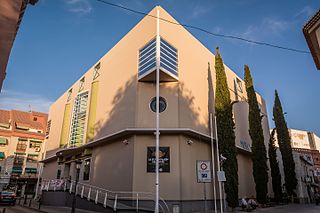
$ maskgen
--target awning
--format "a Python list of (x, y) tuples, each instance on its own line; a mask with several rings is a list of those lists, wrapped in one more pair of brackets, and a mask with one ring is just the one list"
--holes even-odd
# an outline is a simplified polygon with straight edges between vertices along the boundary
[(12, 173), (22, 173), (22, 168), (20, 167), (13, 167), (12, 169)]
[(0, 127), (9, 128), (10, 127), (10, 123), (0, 123)]
[(22, 152), (14, 152), (15, 155), (26, 155), (26, 153)]
[(0, 159), (4, 159), (5, 157), (5, 156), (4, 152), (0, 152)]
[(37, 143), (42, 143), (43, 141), (36, 139), (30, 139), (30, 142)]
[(25, 168), (25, 172), (28, 173), (37, 173), (37, 168)]
[(29, 130), (29, 127), (17, 125), (16, 128), (19, 129), (25, 130)]
[(25, 138), (20, 138), (22, 137), (18, 138), (18, 141), (27, 141), (29, 139)]
[(7, 145), (7, 139), (5, 138), (0, 138), (0, 145)]
[(39, 156), (39, 154), (28, 154), (28, 156)]

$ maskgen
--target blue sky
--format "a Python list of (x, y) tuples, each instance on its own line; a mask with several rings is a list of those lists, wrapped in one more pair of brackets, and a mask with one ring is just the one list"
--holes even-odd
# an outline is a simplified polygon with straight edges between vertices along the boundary
[[(103, 4), (94, 0), (40, 0), (37, 5), (28, 7), (14, 44), (7, 69), (7, 75), (0, 98), (0, 108), (27, 110), (31, 109), (46, 112), (52, 102), (58, 98), (62, 93), (132, 28), (141, 20), (142, 16)], [(320, 7), (320, 2), (316, 0), (300, 1), (285, 0), (281, 1), (235, 0), (224, 1), (216, 0), (160, 0), (156, 1), (148, 0), (109, 0), (115, 3), (148, 13), (154, 6), (160, 5), (180, 22), (201, 27), (216, 33), (228, 34), (299, 49), (308, 50), (302, 31), (302, 26)], [(219, 46), (224, 62), (235, 72), (243, 78), (243, 64), (249, 64), (253, 76), (256, 90), (265, 98), (268, 107), (270, 126), (274, 126), (272, 119), (272, 109), (274, 98), (274, 89), (278, 90), (286, 116), (289, 128), (303, 129), (315, 132), (320, 136), (320, 100), (319, 96), (320, 86), (320, 71), (316, 70), (312, 57), (308, 54), (302, 54), (216, 37), (194, 30), (188, 30), (207, 47), (214, 52), (215, 47)]]

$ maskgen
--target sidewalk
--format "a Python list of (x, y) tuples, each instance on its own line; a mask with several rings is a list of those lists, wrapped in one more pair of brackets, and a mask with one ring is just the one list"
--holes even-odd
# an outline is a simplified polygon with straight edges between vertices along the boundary
[[(67, 207), (49, 206), (41, 205), (39, 211), (39, 205), (38, 201), (32, 199), (28, 199), (25, 205), (24, 204), (24, 200), (22, 199), (21, 198), (20, 203), (18, 199), (16, 204), (22, 207), (27, 208), (38, 211), (38, 212), (49, 213), (70, 213), (71, 211), (71, 207)], [(80, 209), (76, 209), (76, 213), (96, 213), (96, 211), (92, 211)]]

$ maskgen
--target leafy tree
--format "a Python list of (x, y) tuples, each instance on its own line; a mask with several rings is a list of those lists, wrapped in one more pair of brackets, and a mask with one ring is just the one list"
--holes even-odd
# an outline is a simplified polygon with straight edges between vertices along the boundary
[(246, 64), (244, 67), (244, 75), (245, 85), (247, 93), (249, 108), (249, 133), (251, 138), (252, 144), (252, 151), (253, 173), (255, 183), (256, 195), (257, 201), (262, 204), (265, 204), (267, 200), (268, 186), (267, 188), (268, 180), (268, 168), (267, 163), (266, 148), (264, 142), (264, 138), (262, 126), (261, 124), (262, 118), (255, 91), (252, 78), (249, 67)]
[(276, 153), (277, 149), (275, 145), (275, 135), (276, 129), (274, 128), (271, 133), (269, 143), (269, 159), (271, 171), (272, 183), (273, 190), (274, 194), (274, 198), (277, 203), (279, 203), (282, 199), (282, 193), (281, 180), (281, 176), (277, 159), (277, 157)]
[(238, 168), (236, 156), (235, 135), (234, 131), (235, 125), (233, 119), (232, 105), (230, 97), (229, 89), (227, 83), (227, 79), (222, 58), (221, 58), (218, 47), (215, 57), (216, 84), (215, 105), (218, 138), (219, 142), (220, 153), (228, 159), (223, 163), (223, 169), (225, 172), (226, 179), (225, 186), (226, 199), (229, 206), (234, 209), (238, 204)]
[(289, 133), (286, 122), (284, 116), (283, 110), (281, 104), (278, 94), (277, 89), (275, 92), (275, 99), (273, 109), (273, 115), (277, 132), (277, 138), (282, 157), (283, 164), (285, 177), (285, 182), (286, 190), (289, 196), (291, 196), (295, 195), (295, 191), (297, 184), (297, 180), (295, 170), (295, 164), (293, 158), (291, 145), (291, 141)]

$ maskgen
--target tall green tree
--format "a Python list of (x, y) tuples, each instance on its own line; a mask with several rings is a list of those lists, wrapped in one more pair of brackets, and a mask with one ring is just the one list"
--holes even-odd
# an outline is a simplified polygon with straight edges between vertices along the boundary
[(225, 172), (226, 179), (225, 186), (226, 199), (229, 206), (234, 209), (238, 204), (238, 168), (236, 156), (237, 155), (235, 143), (235, 135), (234, 131), (235, 125), (233, 119), (232, 105), (230, 97), (229, 89), (227, 83), (227, 79), (222, 58), (217, 47), (215, 58), (216, 84), (215, 105), (216, 119), (220, 154), (221, 154), (228, 159), (223, 162), (223, 169)]
[(251, 138), (252, 144), (252, 151), (253, 173), (255, 183), (256, 195), (257, 201), (262, 204), (265, 204), (267, 200), (268, 186), (267, 188), (268, 180), (268, 170), (267, 161), (266, 148), (264, 142), (264, 138), (262, 126), (261, 121), (262, 121), (262, 117), (258, 103), (254, 87), (252, 78), (249, 67), (246, 64), (244, 67), (244, 75), (245, 85), (247, 93), (249, 108), (249, 133)]
[(274, 198), (277, 203), (279, 203), (282, 199), (282, 191), (281, 180), (281, 176), (277, 159), (277, 153), (276, 155), (277, 148), (275, 145), (275, 135), (276, 129), (274, 128), (271, 133), (269, 143), (269, 149), (268, 151), (269, 155), (269, 159), (271, 171), (272, 183), (273, 190), (274, 194)]
[(291, 145), (291, 141), (286, 121), (285, 120), (283, 111), (277, 90), (275, 92), (275, 99), (273, 109), (273, 115), (276, 128), (277, 132), (277, 138), (282, 157), (283, 164), (285, 177), (285, 184), (286, 190), (289, 196), (291, 196), (295, 195), (295, 191), (297, 184), (297, 180), (295, 170), (295, 164), (293, 158)]

